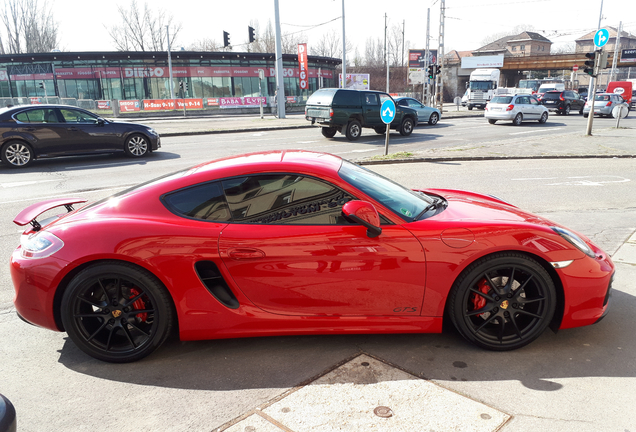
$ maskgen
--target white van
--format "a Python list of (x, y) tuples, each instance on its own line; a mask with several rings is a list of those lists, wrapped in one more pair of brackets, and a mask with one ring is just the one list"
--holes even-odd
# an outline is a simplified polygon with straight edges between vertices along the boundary
[(550, 91), (564, 91), (565, 89), (565, 84), (563, 83), (545, 83), (547, 84), (542, 84), (539, 88), (536, 97), (541, 98), (545, 92)]

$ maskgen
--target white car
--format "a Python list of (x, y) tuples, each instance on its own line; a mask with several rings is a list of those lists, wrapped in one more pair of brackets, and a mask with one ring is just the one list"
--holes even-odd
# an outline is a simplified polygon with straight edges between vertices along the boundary
[(540, 123), (545, 123), (549, 117), (548, 109), (544, 106), (532, 95), (507, 95), (503, 96), (494, 96), (486, 106), (485, 111), (485, 117), (490, 124), (494, 124), (498, 121), (511, 121), (515, 125), (520, 125), (523, 121), (536, 120)]

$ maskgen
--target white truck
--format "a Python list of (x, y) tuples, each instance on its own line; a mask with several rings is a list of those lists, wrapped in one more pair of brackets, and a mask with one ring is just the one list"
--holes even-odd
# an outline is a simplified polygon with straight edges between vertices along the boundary
[(495, 89), (497, 89), (500, 77), (500, 73), (499, 69), (476, 69), (471, 73), (469, 82), (467, 85), (469, 92), (467, 104), (468, 109), (471, 110), (475, 107), (485, 108), (486, 105), (495, 94)]

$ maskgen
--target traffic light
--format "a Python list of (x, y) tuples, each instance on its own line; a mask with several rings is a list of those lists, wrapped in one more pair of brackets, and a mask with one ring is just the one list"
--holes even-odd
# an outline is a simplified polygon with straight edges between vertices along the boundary
[(429, 65), (428, 68), (428, 78), (430, 79), (434, 79), (435, 75), (435, 65)]
[(188, 83), (185, 81), (183, 81), (183, 86), (184, 92), (187, 92), (188, 90)]
[(44, 89), (44, 82), (42, 81), (38, 83), (38, 87), (41, 89)]
[(230, 34), (228, 32), (224, 31), (223, 32), (224, 47), (226, 47), (230, 46), (230, 37), (229, 39)]
[(183, 90), (184, 88), (184, 83), (183, 81), (179, 81), (179, 86), (180, 90)]
[(249, 26), (248, 25), (249, 41), (250, 43), (254, 42), (256, 40), (255, 37), (255, 31), (253, 27)]
[(598, 66), (598, 70), (597, 74), (600, 70), (605, 69), (609, 66), (607, 66), (608, 58), (608, 52), (604, 50), (603, 49), (600, 53), (599, 57)]
[(441, 73), (441, 66), (437, 65), (436, 68), (435, 74), (438, 75)]
[(588, 60), (584, 63), (585, 65), (584, 72), (589, 75), (593, 77), (597, 76), (596, 75), (595, 65), (596, 53), (596, 52), (589, 52), (591, 53), (586, 53), (585, 56)]

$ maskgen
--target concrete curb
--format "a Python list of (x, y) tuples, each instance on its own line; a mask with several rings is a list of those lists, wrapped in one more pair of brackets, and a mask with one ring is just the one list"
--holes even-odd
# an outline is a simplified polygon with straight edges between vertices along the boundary
[(456, 157), (433, 157), (402, 159), (374, 160), (356, 160), (355, 162), (360, 165), (375, 165), (394, 164), (430, 162), (428, 163), (455, 161), (476, 161), (499, 160), (533, 160), (542, 159), (546, 160), (567, 159), (591, 159), (632, 158), (636, 158), (636, 154), (621, 154), (617, 155), (553, 155), (513, 156), (478, 156)]

